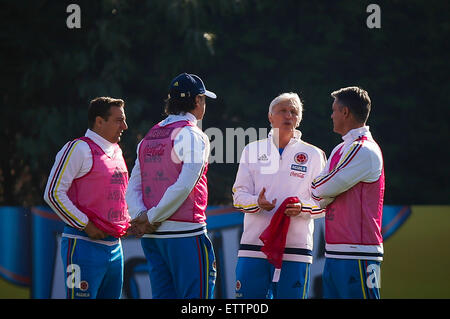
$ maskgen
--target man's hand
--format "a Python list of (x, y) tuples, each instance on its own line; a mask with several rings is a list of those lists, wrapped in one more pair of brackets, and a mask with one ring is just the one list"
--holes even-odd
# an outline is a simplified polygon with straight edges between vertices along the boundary
[(260, 208), (265, 210), (268, 211), (272, 210), (275, 206), (277, 199), (275, 199), (271, 202), (268, 201), (265, 197), (265, 193), (266, 189), (263, 187), (258, 197), (258, 205)]
[(108, 234), (98, 228), (97, 228), (90, 220), (84, 229), (84, 230), (90, 239), (98, 240), (99, 239), (103, 239), (107, 237), (108, 235)]
[(292, 217), (294, 216), (298, 216), (301, 212), (302, 208), (302, 204), (301, 202), (299, 203), (287, 204), (286, 207), (286, 209), (284, 213), (288, 216)]
[(133, 234), (138, 238), (142, 237), (145, 234), (149, 234), (155, 232), (157, 228), (162, 224), (159, 222), (150, 223), (149, 221), (146, 213), (143, 213), (131, 221), (131, 224), (129, 234)]

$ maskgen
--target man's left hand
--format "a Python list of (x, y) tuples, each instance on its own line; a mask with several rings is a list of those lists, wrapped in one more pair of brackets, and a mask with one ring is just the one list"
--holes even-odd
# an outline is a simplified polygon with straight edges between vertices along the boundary
[(141, 237), (145, 234), (149, 234), (155, 232), (157, 228), (162, 224), (159, 222), (150, 223), (149, 221), (146, 213), (143, 213), (136, 218), (131, 221), (131, 224), (130, 229), (131, 227), (130, 233), (133, 233), (136, 237), (140, 238)]
[(286, 207), (286, 209), (284, 213), (288, 216), (292, 217), (297, 216), (301, 213), (302, 208), (302, 204), (301, 202), (299, 203), (287, 204)]

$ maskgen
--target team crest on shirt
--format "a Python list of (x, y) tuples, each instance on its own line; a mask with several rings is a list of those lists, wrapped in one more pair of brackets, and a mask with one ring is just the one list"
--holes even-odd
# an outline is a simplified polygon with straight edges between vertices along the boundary
[(236, 282), (235, 297), (237, 298), (241, 298), (243, 297), (243, 293), (238, 291), (241, 289), (241, 283), (238, 279)]
[(307, 163), (308, 159), (308, 155), (307, 154), (303, 152), (298, 152), (300, 153), (295, 154), (294, 159), (295, 162), (300, 165)]
[(80, 282), (80, 290), (82, 291), (86, 291), (88, 289), (89, 285), (87, 281), (84, 280)]

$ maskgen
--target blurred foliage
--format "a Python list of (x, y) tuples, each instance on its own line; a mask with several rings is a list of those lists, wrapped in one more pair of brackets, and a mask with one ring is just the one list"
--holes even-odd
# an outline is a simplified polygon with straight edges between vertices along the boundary
[[(305, 104), (301, 128), (304, 140), (321, 148), (328, 154), (341, 138), (332, 132), (330, 91), (349, 85), (358, 85), (369, 91), (373, 108), (368, 124), (384, 152), (387, 188), (385, 202), (389, 204), (449, 204), (449, 168), (447, 164), (449, 132), (449, 69), (450, 1), (377, 1), (381, 8), (381, 29), (369, 29), (366, 25), (368, 1), (226, 0), (142, 0), (57, 1), (35, 0), (31, 2), (4, 0), (1, 7), (0, 67), (3, 75), (0, 81), (1, 107), (0, 122), (1, 128), (0, 205), (40, 205), (47, 178), (57, 152), (67, 140), (83, 135), (87, 126), (87, 105), (93, 97), (105, 95), (125, 99), (129, 127), (121, 143), (130, 172), (136, 157), (136, 145), (149, 128), (163, 118), (163, 103), (170, 80), (181, 72), (195, 73), (203, 78), (207, 87), (217, 93), (218, 100), (209, 100), (203, 128), (261, 128), (268, 127), (267, 111), (270, 101), (281, 92), (297, 91)], [(237, 168), (237, 163), (212, 163), (208, 173), (211, 204), (230, 204), (231, 188)], [(81, 6), (81, 29), (68, 29), (66, 8), (71, 2)]]

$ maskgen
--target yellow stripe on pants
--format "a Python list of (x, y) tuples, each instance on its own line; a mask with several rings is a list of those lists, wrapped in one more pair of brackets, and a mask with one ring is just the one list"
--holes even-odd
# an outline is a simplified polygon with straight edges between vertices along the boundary
[[(73, 263), (73, 256), (76, 244), (77, 244), (77, 240), (75, 237), (73, 244), (72, 251), (71, 250), (70, 262), (72, 266)], [(71, 299), (74, 299), (74, 293), (75, 287), (73, 284), (72, 289)]]
[(205, 277), (206, 284), (205, 299), (209, 299), (209, 264), (208, 251), (206, 245), (204, 245), (205, 254), (206, 264), (206, 279)]
[(363, 298), (367, 300), (366, 295), (364, 287), (365, 284), (363, 278), (361, 263), (361, 260), (358, 260), (359, 269), (360, 273), (361, 285), (363, 294)]
[(306, 292), (307, 282), (309, 268), (309, 264), (306, 264), (306, 268), (305, 277), (304, 286), (302, 299), (305, 299)]

